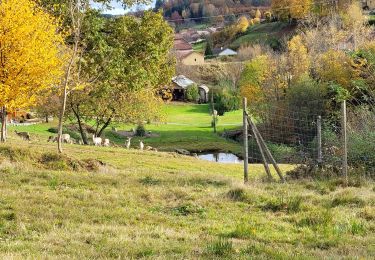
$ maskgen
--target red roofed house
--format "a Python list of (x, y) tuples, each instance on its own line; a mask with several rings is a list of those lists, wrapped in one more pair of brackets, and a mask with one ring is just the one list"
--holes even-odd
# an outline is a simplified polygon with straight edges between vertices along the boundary
[(176, 54), (177, 60), (178, 62), (183, 64), (186, 65), (200, 65), (204, 64), (204, 55), (200, 53), (196, 52), (193, 51), (193, 49), (192, 45), (185, 40), (181, 35), (177, 34), (176, 34), (174, 42), (174, 50)]

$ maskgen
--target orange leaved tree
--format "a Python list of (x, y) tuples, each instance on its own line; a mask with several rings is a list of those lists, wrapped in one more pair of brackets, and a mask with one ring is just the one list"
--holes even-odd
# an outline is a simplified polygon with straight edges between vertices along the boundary
[(58, 33), (58, 24), (53, 18), (42, 10), (31, 0), (2, 0), (0, 3), (0, 105), (2, 112), (1, 142), (6, 141), (6, 119), (7, 111), (11, 112), (21, 108), (27, 108), (35, 103), (40, 92), (59, 83), (62, 72), (62, 63), (60, 57), (60, 48), (63, 44), (63, 38)]

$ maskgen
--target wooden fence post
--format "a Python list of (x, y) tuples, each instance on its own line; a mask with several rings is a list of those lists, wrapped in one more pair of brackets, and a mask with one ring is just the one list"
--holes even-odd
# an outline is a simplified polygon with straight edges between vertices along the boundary
[(317, 154), (318, 158), (317, 159), (318, 164), (320, 167), (323, 161), (322, 154), (322, 123), (321, 116), (318, 116), (317, 123)]
[(217, 119), (217, 113), (215, 109), (214, 100), (214, 94), (212, 89), (211, 99), (212, 113), (213, 119), (212, 119), (213, 121), (212, 122), (214, 130), (214, 133), (217, 133), (216, 123)]
[(244, 183), (247, 184), (248, 182), (248, 156), (249, 158), (248, 151), (248, 123), (247, 104), (247, 99), (245, 98), (243, 98), (243, 145), (244, 163)]
[(271, 179), (272, 181), (272, 175), (266, 158), (263, 146), (262, 145), (258, 134), (257, 133), (256, 128), (251, 118), (248, 118), (248, 121), (252, 130), (253, 134), (258, 146), (258, 148), (260, 152), (265, 170), (270, 181)]
[(343, 101), (341, 105), (342, 121), (341, 125), (342, 129), (342, 136), (343, 154), (342, 163), (343, 175), (345, 176), (346, 184), (348, 184), (348, 159), (347, 140), (347, 116), (346, 105), (346, 101)]

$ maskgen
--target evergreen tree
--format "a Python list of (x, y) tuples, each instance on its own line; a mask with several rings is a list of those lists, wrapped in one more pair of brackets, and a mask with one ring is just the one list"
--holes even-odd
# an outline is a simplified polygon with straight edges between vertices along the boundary
[(209, 38), (207, 41), (205, 52), (205, 56), (212, 56), (213, 54), (212, 46), (212, 42)]

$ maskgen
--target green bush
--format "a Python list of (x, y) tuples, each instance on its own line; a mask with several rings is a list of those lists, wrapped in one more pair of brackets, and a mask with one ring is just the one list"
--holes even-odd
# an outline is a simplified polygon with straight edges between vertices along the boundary
[(199, 99), (199, 91), (198, 86), (194, 84), (195, 85), (190, 86), (186, 91), (186, 99), (191, 102), (197, 102)]
[(136, 131), (136, 136), (140, 137), (144, 137), (146, 134), (146, 130), (143, 124), (141, 124), (137, 126)]
[(215, 105), (215, 109), (218, 111), (218, 115), (222, 116), (227, 112), (236, 110), (240, 109), (240, 98), (238, 94), (233, 91), (227, 89), (223, 89), (218, 93), (216, 93), (215, 101), (216, 101)]

